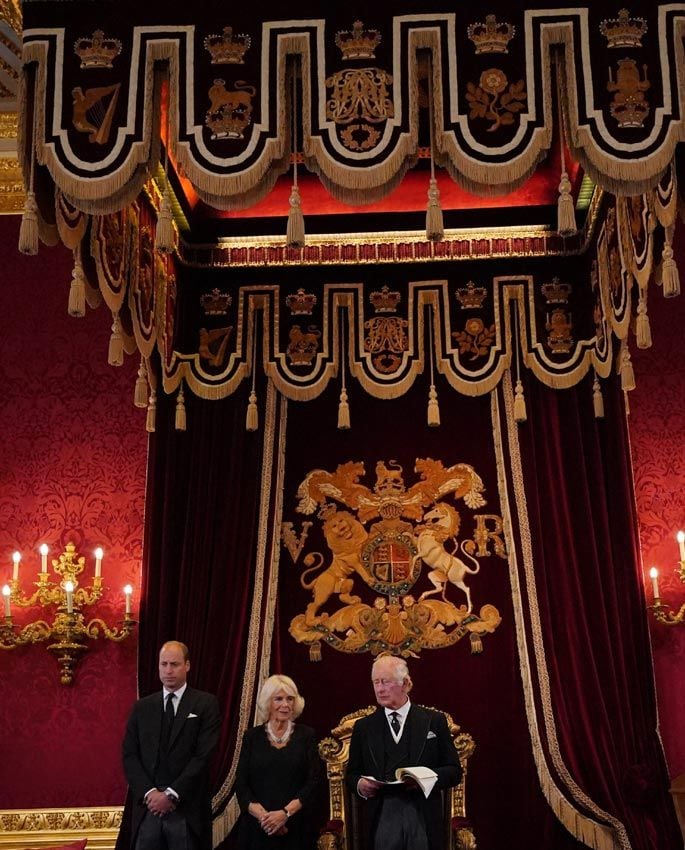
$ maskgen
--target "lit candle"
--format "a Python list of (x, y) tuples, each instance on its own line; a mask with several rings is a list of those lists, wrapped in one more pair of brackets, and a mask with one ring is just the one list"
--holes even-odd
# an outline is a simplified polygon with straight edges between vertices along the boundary
[(47, 544), (42, 544), (39, 549), (41, 556), (41, 572), (47, 574), (48, 570), (47, 557), (49, 550)]
[(679, 553), (681, 561), (685, 561), (685, 532), (681, 530), (676, 535), (679, 546)]
[(129, 584), (124, 587), (125, 601), (125, 614), (130, 616), (131, 612), (131, 598), (133, 589), (131, 585)]
[(649, 572), (651, 580), (654, 599), (659, 599), (658, 574), (658, 568), (652, 567)]
[(95, 577), (101, 577), (101, 565), (104, 552), (102, 548), (98, 547), (95, 551), (95, 559), (96, 557), (95, 566)]
[(6, 618), (11, 618), (10, 601), (10, 596), (11, 590), (9, 585), (5, 584), (2, 589), (2, 594), (4, 598), (4, 614)]
[(12, 556), (13, 562), (13, 580), (16, 581), (18, 580), (19, 570), (19, 565), (21, 558), (19, 551), (15, 551)]
[(72, 581), (68, 581), (64, 583), (64, 587), (66, 594), (66, 605), (68, 614), (73, 614), (73, 597), (74, 585)]

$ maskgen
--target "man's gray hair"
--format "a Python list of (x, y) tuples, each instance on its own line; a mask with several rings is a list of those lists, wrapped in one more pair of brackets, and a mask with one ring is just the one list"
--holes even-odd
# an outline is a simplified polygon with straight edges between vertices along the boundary
[(408, 680), (411, 685), (411, 680), (406, 661), (401, 657), (387, 655), (376, 658), (372, 666), (372, 677), (377, 666), (383, 664), (388, 666), (392, 666), (393, 674), (398, 682), (402, 682)]

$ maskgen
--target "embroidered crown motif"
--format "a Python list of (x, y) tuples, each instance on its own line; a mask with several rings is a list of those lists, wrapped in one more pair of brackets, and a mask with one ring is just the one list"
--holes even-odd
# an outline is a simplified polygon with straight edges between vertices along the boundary
[(395, 312), (401, 299), (400, 291), (390, 291), (388, 286), (384, 285), (380, 291), (374, 291), (370, 293), (369, 300), (374, 307), (376, 313), (384, 313)]
[(608, 42), (608, 48), (638, 48), (642, 46), (641, 41), (642, 37), (647, 31), (647, 21), (641, 17), (630, 17), (629, 11), (623, 7), (618, 13), (617, 18), (603, 20), (599, 26), (600, 33), (606, 37)]
[(553, 277), (552, 281), (541, 286), (541, 291), (548, 304), (564, 304), (568, 303), (568, 298), (572, 290), (571, 284), (560, 282), (559, 277)]
[(516, 29), (514, 25), (507, 22), (498, 23), (495, 15), (490, 14), (485, 17), (485, 22), (478, 22), (471, 24), (467, 27), (467, 36), (475, 44), (475, 54), (496, 53), (508, 53), (508, 44), (515, 35)]
[(214, 288), (211, 293), (206, 293), (201, 296), (200, 302), (206, 316), (214, 316), (225, 315), (232, 302), (232, 296), (228, 293), (222, 293), (218, 288)]
[(335, 44), (341, 50), (343, 60), (366, 59), (375, 59), (375, 50), (381, 41), (381, 35), (379, 31), (374, 29), (365, 29), (362, 21), (356, 20), (353, 25), (351, 31), (338, 31), (335, 36)]
[(244, 64), (244, 57), (251, 44), (251, 37), (246, 34), (234, 34), (231, 25), (223, 28), (222, 34), (210, 34), (204, 40), (204, 46), (212, 56), (211, 64)]
[(297, 292), (289, 294), (285, 299), (286, 304), (290, 310), (292, 315), (311, 315), (317, 302), (317, 297), (312, 293), (306, 293), (303, 288), (298, 288)]
[(477, 287), (473, 281), (469, 281), (465, 287), (456, 290), (456, 297), (461, 305), (461, 309), (474, 309), (481, 308), (487, 296), (487, 290), (483, 287)]
[(81, 69), (90, 68), (98, 68), (109, 69), (113, 68), (113, 61), (122, 52), (122, 44), (118, 39), (106, 37), (102, 30), (95, 30), (90, 38), (86, 37), (78, 38), (74, 45), (74, 52), (81, 60)]

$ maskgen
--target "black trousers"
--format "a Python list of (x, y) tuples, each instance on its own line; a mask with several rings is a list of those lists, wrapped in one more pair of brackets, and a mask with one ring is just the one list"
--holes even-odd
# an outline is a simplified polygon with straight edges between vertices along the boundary
[(417, 805), (418, 801), (415, 793), (405, 793), (384, 795), (376, 827), (374, 838), (374, 850), (430, 850), (423, 816)]
[(162, 817), (157, 817), (148, 811), (143, 818), (137, 834), (134, 850), (198, 850), (198, 842), (194, 834), (188, 825), (185, 817), (176, 810)]

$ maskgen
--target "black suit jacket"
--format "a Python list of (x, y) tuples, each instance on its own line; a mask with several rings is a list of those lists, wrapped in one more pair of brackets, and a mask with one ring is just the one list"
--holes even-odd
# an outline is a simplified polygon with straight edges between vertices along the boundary
[[(221, 721), (218, 702), (212, 694), (187, 687), (179, 703), (169, 742), (167, 761), (172, 779), (169, 784), (179, 796), (177, 811), (185, 817), (190, 827), (198, 837), (201, 847), (211, 849), (211, 801), (209, 783), (209, 770), (212, 754), (218, 742)], [(159, 759), (159, 749), (163, 718), (163, 697), (160, 691), (136, 702), (129, 717), (122, 749), (124, 769), (133, 799), (132, 847), (135, 842), (138, 827), (147, 810), (142, 800), (146, 792), (155, 786), (154, 775)]]
[[(458, 784), (462, 774), (459, 758), (447, 726), (445, 716), (440, 712), (412, 704), (404, 727), (403, 736), (409, 732), (410, 750), (407, 763), (399, 766), (425, 766), (435, 771), (439, 779), (427, 800), (419, 790), (406, 792), (420, 795), (420, 805), (424, 816), (431, 850), (442, 850), (444, 833), (442, 791)], [(374, 713), (360, 719), (356, 722), (352, 733), (346, 779), (351, 794), (357, 796), (362, 810), (362, 818), (365, 846), (370, 847), (374, 845), (372, 839), (382, 800), (382, 790), (375, 796), (366, 800), (358, 796), (357, 783), (363, 775), (382, 778), (384, 759), (384, 734), (387, 721), (384, 708), (380, 707)]]

